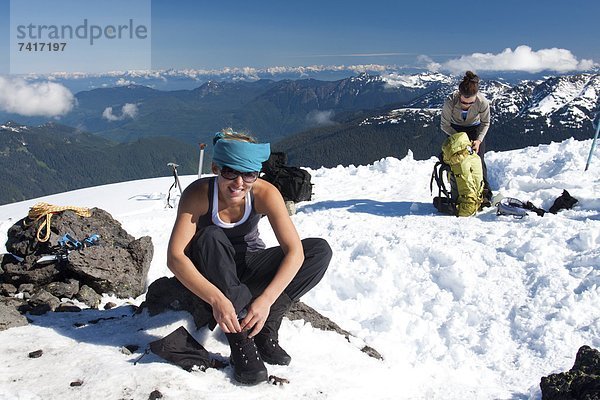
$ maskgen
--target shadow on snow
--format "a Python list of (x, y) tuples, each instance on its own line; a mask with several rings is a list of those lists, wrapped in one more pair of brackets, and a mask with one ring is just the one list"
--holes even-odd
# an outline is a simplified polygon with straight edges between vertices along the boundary
[(318, 211), (332, 209), (347, 209), (347, 211), (355, 213), (363, 213), (381, 216), (386, 216), (391, 217), (395, 216), (418, 215), (425, 215), (438, 214), (432, 203), (412, 202), (401, 201), (399, 202), (384, 202), (367, 199), (350, 199), (352, 200), (326, 201), (303, 205), (299, 206), (297, 210), (298, 213), (313, 211)]

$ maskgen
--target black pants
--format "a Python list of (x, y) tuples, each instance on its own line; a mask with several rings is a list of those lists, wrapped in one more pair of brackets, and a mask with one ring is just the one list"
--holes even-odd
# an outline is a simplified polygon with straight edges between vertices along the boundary
[[(485, 140), (480, 143), (478, 154), (481, 160), (482, 166), (483, 177), (484, 185), (484, 198), (491, 200), (492, 196), (492, 192), (488, 181), (487, 174), (487, 167), (484, 160), (484, 155), (486, 150), (485, 145)], [(468, 126), (466, 127), (454, 124), (450, 126), (458, 132), (464, 132), (468, 134), (469, 140), (473, 141), (477, 139), (478, 135), (477, 126)]]
[[(225, 234), (222, 228), (212, 225), (198, 232), (191, 245), (190, 258), (203, 276), (220, 289), (233, 304), (238, 314), (250, 304), (252, 300), (260, 295), (273, 279), (284, 256), (283, 250), (279, 246), (255, 252), (236, 253), (233, 246)], [(322, 278), (328, 266), (332, 256), (331, 248), (324, 239), (316, 238), (302, 239), (305, 259), (300, 269), (284, 291), (287, 296), (293, 301), (297, 300), (315, 286)]]

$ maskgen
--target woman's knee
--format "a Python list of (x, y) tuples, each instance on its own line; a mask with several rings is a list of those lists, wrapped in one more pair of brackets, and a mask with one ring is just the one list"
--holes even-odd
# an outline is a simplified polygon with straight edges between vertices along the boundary
[(201, 269), (200, 266), (210, 262), (209, 258), (227, 256), (232, 259), (234, 252), (233, 246), (221, 228), (212, 225), (201, 229), (196, 234), (192, 240), (189, 251), (189, 255), (196, 267)]
[(199, 230), (196, 234), (195, 241), (202, 240), (219, 240), (228, 239), (223, 231), (223, 229), (215, 225), (209, 225)]
[(305, 254), (305, 257), (312, 257), (323, 262), (326, 269), (332, 257), (332, 250), (330, 246), (326, 240), (321, 238), (309, 238), (302, 240)]

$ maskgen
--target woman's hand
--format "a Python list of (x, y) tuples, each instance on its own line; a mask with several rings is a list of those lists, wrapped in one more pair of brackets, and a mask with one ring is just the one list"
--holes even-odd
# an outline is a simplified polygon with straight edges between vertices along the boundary
[(263, 296), (259, 296), (252, 302), (248, 308), (246, 317), (241, 322), (241, 330), (252, 330), (247, 336), (252, 337), (259, 333), (262, 329), (270, 312), (271, 303)]
[(211, 305), (213, 310), (213, 315), (216, 321), (222, 330), (226, 333), (234, 333), (241, 332), (241, 328), (237, 318), (237, 315), (234, 307), (230, 300), (224, 296), (220, 298)]

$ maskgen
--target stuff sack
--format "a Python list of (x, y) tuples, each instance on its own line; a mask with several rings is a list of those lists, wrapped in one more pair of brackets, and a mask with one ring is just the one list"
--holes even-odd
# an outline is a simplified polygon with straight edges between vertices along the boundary
[(563, 190), (563, 193), (555, 200), (553, 204), (549, 210), (549, 212), (555, 214), (562, 209), (571, 209), (579, 200), (575, 198), (570, 195), (570, 194), (567, 190)]
[(152, 352), (160, 357), (181, 367), (187, 371), (191, 371), (196, 366), (203, 371), (212, 366), (208, 351), (194, 339), (188, 331), (182, 326), (163, 338), (150, 343), (150, 348)]
[(458, 197), (456, 201), (456, 216), (469, 216), (473, 215), (480, 209), (483, 199), (483, 173), (481, 160), (471, 147), (471, 142), (465, 132), (459, 132), (448, 137), (444, 142), (442, 146), (442, 156), (444, 163), (448, 164), (455, 180)]
[(311, 176), (309, 172), (301, 168), (288, 166), (285, 165), (286, 159), (285, 154), (280, 152), (274, 152), (267, 161), (263, 162), (263, 174), (261, 178), (273, 184), (280, 192), (285, 201), (292, 201), (296, 203), (302, 201), (307, 201), (311, 200), (312, 192)]

